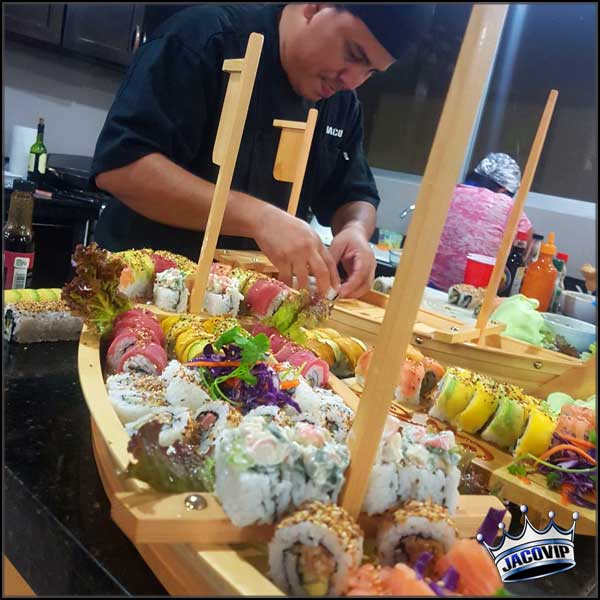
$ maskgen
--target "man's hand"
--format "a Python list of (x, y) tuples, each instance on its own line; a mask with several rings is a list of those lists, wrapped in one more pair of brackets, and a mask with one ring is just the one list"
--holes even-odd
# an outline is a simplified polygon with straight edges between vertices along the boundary
[(349, 224), (335, 236), (330, 248), (331, 253), (336, 263), (341, 262), (348, 276), (347, 280), (340, 288), (340, 297), (352, 297), (359, 298), (369, 291), (372, 285), (376, 268), (376, 261), (375, 256), (368, 242), (364, 227), (359, 224)]
[(323, 297), (332, 289), (338, 291), (340, 284), (336, 261), (332, 257), (329, 250), (324, 246), (317, 233), (305, 222), (273, 206), (266, 205), (257, 222), (254, 237), (260, 248), (279, 271), (279, 278), (287, 284), (292, 286), (292, 276), (296, 276), (299, 288), (306, 288), (308, 284), (308, 276), (313, 275), (316, 279), (318, 292)]

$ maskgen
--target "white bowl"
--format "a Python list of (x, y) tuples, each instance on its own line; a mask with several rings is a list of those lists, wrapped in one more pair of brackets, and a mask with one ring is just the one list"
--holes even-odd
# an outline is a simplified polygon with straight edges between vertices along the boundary
[(542, 316), (549, 326), (557, 335), (561, 335), (568, 343), (576, 348), (580, 353), (588, 350), (589, 346), (596, 340), (596, 327), (586, 322), (562, 315), (551, 313), (542, 313)]
[(597, 301), (595, 296), (569, 290), (566, 290), (561, 293), (559, 301), (559, 311), (564, 315), (590, 323), (597, 324)]

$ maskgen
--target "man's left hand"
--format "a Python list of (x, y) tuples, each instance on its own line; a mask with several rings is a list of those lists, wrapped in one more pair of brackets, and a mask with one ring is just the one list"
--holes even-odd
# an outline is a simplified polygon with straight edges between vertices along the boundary
[(343, 298), (353, 297), (358, 299), (370, 290), (373, 282), (376, 266), (376, 261), (374, 253), (369, 244), (364, 228), (356, 224), (351, 224), (340, 231), (334, 238), (330, 247), (330, 251), (337, 265), (340, 260), (349, 278), (342, 285), (339, 291), (339, 296)]

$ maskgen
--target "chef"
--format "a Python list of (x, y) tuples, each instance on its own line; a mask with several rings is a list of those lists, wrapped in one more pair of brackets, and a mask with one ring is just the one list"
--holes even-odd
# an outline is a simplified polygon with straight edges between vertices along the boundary
[[(308, 275), (314, 275), (321, 294), (333, 287), (344, 297), (359, 297), (371, 288), (376, 262), (368, 241), (374, 232), (379, 195), (364, 154), (361, 107), (354, 90), (375, 73), (384, 71), (416, 45), (428, 24), (432, 5), (338, 5), (326, 4), (242, 5), (197, 5), (174, 14), (138, 50), (113, 103), (97, 142), (91, 173), (96, 185), (116, 197), (104, 209), (97, 226), (96, 241), (109, 250), (150, 247), (171, 250), (197, 261), (219, 168), (212, 161), (212, 152), (229, 75), (222, 70), (223, 60), (243, 57), (252, 31), (265, 37), (218, 247), (245, 249), (260, 248), (279, 270), (280, 278), (290, 285), (294, 275), (300, 287), (306, 287)], [(273, 127), (273, 119), (304, 121), (313, 106), (319, 113), (296, 218), (286, 213), (291, 184), (273, 180), (272, 173), (281, 129)], [(328, 249), (305, 220), (310, 208), (322, 225), (330, 226), (335, 238)], [(337, 264), (341, 264), (348, 277), (340, 287)]]

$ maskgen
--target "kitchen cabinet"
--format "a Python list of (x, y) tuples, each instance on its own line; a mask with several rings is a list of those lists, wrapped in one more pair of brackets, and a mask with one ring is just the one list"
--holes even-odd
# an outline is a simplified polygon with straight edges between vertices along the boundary
[(4, 22), (5, 32), (45, 42), (59, 46), (61, 41), (65, 4), (9, 4), (4, 7)]
[(137, 4), (69, 4), (66, 12), (62, 44), (63, 48), (88, 56), (122, 65), (128, 65), (133, 55), (144, 40), (144, 35), (142, 31), (145, 7)]

